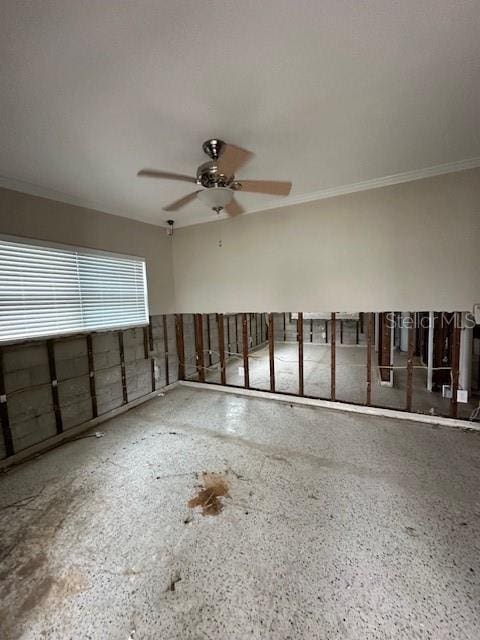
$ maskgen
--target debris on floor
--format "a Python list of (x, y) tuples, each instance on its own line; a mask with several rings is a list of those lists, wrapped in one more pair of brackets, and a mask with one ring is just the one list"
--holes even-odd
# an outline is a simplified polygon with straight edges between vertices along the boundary
[(176, 582), (177, 584), (180, 580), (181, 582), (181, 577), (179, 573), (177, 571), (171, 578), (169, 586), (167, 590), (168, 591), (174, 592), (176, 587)]
[(229, 497), (229, 487), (225, 474), (205, 472), (202, 475), (203, 488), (201, 488), (196, 496), (188, 501), (187, 506), (191, 508), (202, 507), (202, 515), (217, 515), (223, 510), (223, 503), (218, 499), (222, 497)]

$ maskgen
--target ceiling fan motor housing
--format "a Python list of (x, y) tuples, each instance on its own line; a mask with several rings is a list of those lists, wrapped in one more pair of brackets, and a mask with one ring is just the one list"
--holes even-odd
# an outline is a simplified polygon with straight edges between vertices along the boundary
[(221, 172), (216, 161), (214, 159), (199, 166), (197, 170), (197, 183), (206, 188), (219, 187), (228, 187), (235, 177), (232, 175), (227, 175)]

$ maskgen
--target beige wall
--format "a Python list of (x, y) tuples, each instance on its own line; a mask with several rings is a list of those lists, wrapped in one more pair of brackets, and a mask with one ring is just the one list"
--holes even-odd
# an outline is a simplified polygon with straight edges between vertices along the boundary
[(470, 310), (474, 303), (480, 303), (480, 169), (456, 173), (245, 216), (176, 230), (173, 240), (176, 312), (277, 311)]
[(4, 189), (0, 189), (0, 233), (11, 234), (24, 237), (33, 238), (140, 256), (146, 258), (150, 309), (150, 314), (169, 313), (174, 312), (174, 300), (171, 243), (163, 228), (80, 207)]

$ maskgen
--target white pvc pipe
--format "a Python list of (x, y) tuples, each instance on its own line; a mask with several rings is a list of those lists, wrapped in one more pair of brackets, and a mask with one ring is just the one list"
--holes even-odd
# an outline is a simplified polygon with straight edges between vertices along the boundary
[(473, 328), (467, 327), (466, 324), (465, 312), (462, 315), (462, 326), (460, 338), (460, 351), (459, 374), (459, 388), (465, 390), (470, 394), (471, 388), (472, 366), (473, 334)]

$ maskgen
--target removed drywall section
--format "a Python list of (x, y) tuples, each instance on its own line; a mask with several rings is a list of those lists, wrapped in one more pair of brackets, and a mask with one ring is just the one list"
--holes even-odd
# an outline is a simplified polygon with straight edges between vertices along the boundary
[(165, 229), (129, 219), (48, 199), (0, 188), (0, 233), (120, 253), (146, 258), (150, 311), (152, 315), (174, 312), (174, 293), (171, 250), (172, 242), (166, 235)]
[[(436, 310), (470, 309), (478, 301), (480, 276), (480, 168), (269, 211), (178, 229), (173, 238), (176, 311), (219, 312), (226, 313), (233, 309), (282, 312), (286, 309), (314, 312), (325, 309), (350, 312), (381, 311), (385, 309)], [(217, 246), (221, 228), (222, 246)]]
[[(168, 356), (169, 384), (177, 380), (177, 359), (175, 345), (174, 316), (152, 316), (150, 341), (149, 327), (73, 336), (50, 340), (2, 346), (3, 374), (8, 419), (13, 442), (13, 453), (19, 452), (119, 407), (151, 393), (167, 385), (166, 366)], [(4, 438), (0, 447), (0, 459), (7, 456)], [(164, 338), (164, 323), (167, 329), (166, 344)]]

